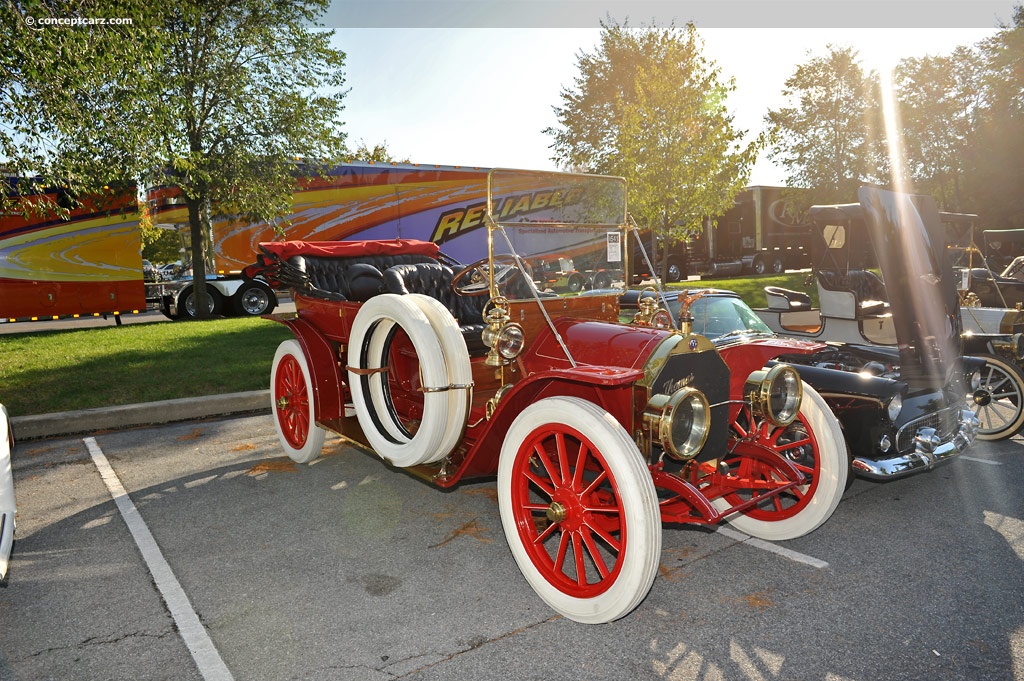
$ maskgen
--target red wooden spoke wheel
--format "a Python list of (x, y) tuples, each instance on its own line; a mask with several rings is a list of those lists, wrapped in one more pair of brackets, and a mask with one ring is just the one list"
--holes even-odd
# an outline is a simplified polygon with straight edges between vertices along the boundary
[(513, 468), (512, 504), (521, 538), (534, 565), (550, 575), (549, 579), (567, 594), (582, 598), (592, 597), (605, 591), (617, 577), (622, 565), (619, 559), (626, 547), (627, 537), (622, 505), (614, 479), (600, 453), (588, 439), (574, 429), (553, 423), (550, 429), (538, 429), (522, 444)]
[(271, 407), (274, 414), (275, 427), (282, 445), (289, 457), (299, 463), (306, 463), (320, 455), (327, 432), (315, 424), (315, 419), (310, 375), (307, 362), (299, 344), (293, 340), (286, 340), (279, 346), (274, 358), (271, 377)]
[(732, 425), (734, 441), (730, 442), (730, 455), (724, 459), (730, 475), (750, 481), (749, 489), (734, 492), (713, 501), (714, 507), (723, 510), (750, 499), (762, 489), (787, 481), (778, 468), (745, 455), (757, 449), (785, 458), (805, 475), (807, 484), (784, 491), (726, 519), (736, 528), (755, 537), (771, 540), (791, 539), (808, 533), (818, 527), (832, 514), (845, 489), (848, 465), (845, 443), (841, 429), (823, 399), (806, 382), (803, 387), (804, 395), (798, 419), (785, 428), (763, 425), (755, 431), (752, 427), (739, 422)]
[(647, 467), (628, 434), (600, 408), (579, 398), (551, 397), (528, 406), (515, 420), (503, 444), (498, 474), (499, 502), (506, 538), (524, 576), (549, 605), (571, 619), (589, 623), (610, 621), (629, 613), (645, 597), (656, 574), (660, 551), (660, 518), (656, 495)]

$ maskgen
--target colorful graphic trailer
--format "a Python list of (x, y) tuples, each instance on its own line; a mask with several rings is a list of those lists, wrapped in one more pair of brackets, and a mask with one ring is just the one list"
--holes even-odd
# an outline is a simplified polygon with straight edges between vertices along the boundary
[(9, 321), (144, 311), (146, 304), (143, 280), (138, 208), (134, 190), (83, 200), (81, 205), (61, 217), (55, 212), (66, 198), (55, 188), (40, 194), (20, 196), (17, 181), (6, 179), (9, 192), (6, 210), (0, 214), (0, 318)]
[[(459, 237), (485, 227), (488, 169), (451, 166), (351, 163), (338, 166), (321, 176), (303, 176), (294, 195), (293, 211), (280, 222), (280, 232), (270, 223), (247, 224), (227, 219), (215, 220), (213, 227), (215, 270), (219, 275), (236, 274), (253, 262), (260, 243), (275, 241), (320, 241), (412, 239), (437, 243), (445, 253), (458, 260), (476, 260), (476, 248), (468, 252)], [(579, 199), (558, 190), (541, 190), (525, 186), (521, 188), (509, 187), (496, 199), (495, 214), (504, 219), (539, 214), (551, 205), (559, 206)], [(187, 228), (187, 211), (167, 188), (158, 188), (150, 191), (153, 222)]]
[[(437, 243), (446, 254), (458, 260), (476, 260), (460, 238), (485, 226), (488, 169), (453, 166), (351, 163), (335, 167), (321, 175), (302, 176), (293, 197), (293, 210), (278, 223), (246, 223), (236, 219), (215, 218), (212, 231), (213, 278), (207, 282), (221, 304), (216, 311), (223, 314), (264, 314), (271, 309), (242, 305), (246, 291), (240, 270), (254, 261), (261, 241), (319, 241), (413, 239)], [(25, 319), (144, 310), (145, 302), (135, 190), (131, 188), (102, 206), (93, 204), (73, 211), (66, 219), (39, 216), (29, 211), (3, 216), (0, 225), (0, 319)], [(506, 218), (540, 213), (548, 206), (572, 202), (575, 198), (553, 191), (511, 187), (497, 199), (496, 214)], [(188, 245), (188, 212), (176, 188), (158, 187), (146, 191), (152, 223), (178, 231)], [(171, 318), (183, 318), (192, 289), (190, 280), (164, 284), (160, 306)], [(49, 194), (34, 200), (58, 200)]]
[[(229, 219), (215, 219), (213, 229), (215, 271), (219, 275), (237, 274), (254, 260), (259, 243), (284, 240), (319, 241), (340, 241), (348, 239), (414, 239), (438, 243), (447, 252), (458, 235), (483, 227), (486, 210), (486, 183), (488, 169), (441, 166), (359, 163), (339, 165), (320, 176), (312, 175), (301, 178), (293, 199), (293, 211), (280, 222), (280, 232), (270, 223), (244, 223)], [(187, 230), (187, 209), (176, 198), (176, 191), (157, 187), (148, 193), (154, 222)], [(532, 209), (534, 200), (543, 202), (544, 198), (519, 197), (519, 206), (510, 204), (506, 210), (524, 212)]]

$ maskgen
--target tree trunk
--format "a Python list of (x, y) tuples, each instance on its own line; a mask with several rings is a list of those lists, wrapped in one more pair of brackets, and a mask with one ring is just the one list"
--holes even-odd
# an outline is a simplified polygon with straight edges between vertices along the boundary
[(656, 259), (660, 281), (663, 287), (669, 283), (669, 257), (670, 249), (668, 245), (668, 241), (670, 233), (667, 225), (663, 225), (657, 242)]
[[(208, 223), (209, 219), (207, 204), (203, 197), (189, 199), (187, 203), (189, 216), (193, 279), (193, 293), (195, 301), (195, 319), (210, 319), (210, 302), (206, 284), (205, 231), (204, 223)], [(182, 299), (181, 304), (186, 303)]]

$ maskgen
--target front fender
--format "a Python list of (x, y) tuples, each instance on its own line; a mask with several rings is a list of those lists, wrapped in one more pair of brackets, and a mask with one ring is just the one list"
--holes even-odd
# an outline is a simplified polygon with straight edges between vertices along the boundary
[(268, 316), (267, 318), (289, 327), (302, 348), (308, 363), (312, 384), (314, 399), (313, 412), (318, 422), (327, 421), (339, 418), (344, 415), (344, 385), (340, 371), (337, 352), (337, 344), (324, 337), (313, 325), (303, 319), (294, 317), (285, 319)]
[(775, 337), (755, 339), (748, 342), (719, 346), (719, 352), (731, 371), (730, 386), (730, 393), (734, 399), (741, 399), (745, 383), (751, 373), (760, 369), (781, 355), (812, 354), (826, 347), (823, 343)]
[[(643, 370), (620, 368), (580, 366), (573, 368), (548, 370), (534, 374), (514, 384), (498, 403), (490, 419), (481, 421), (467, 431), (467, 439), (472, 438), (473, 443), (455, 472), (443, 479), (435, 479), (433, 483), (446, 487), (464, 479), (492, 476), (497, 472), (499, 453), (512, 422), (527, 406), (541, 399), (554, 396), (567, 396), (580, 397), (602, 408), (628, 432), (632, 433), (633, 403), (633, 387), (644, 375)], [(557, 421), (561, 416), (552, 413), (552, 420)]]

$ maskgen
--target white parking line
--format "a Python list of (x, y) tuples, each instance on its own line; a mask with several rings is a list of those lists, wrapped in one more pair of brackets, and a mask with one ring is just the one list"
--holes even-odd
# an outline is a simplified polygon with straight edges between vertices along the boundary
[(197, 665), (200, 673), (208, 681), (232, 681), (233, 677), (220, 656), (190, 603), (186, 594), (167, 563), (147, 526), (94, 438), (90, 437), (83, 439), (99, 472), (133, 537), (175, 622), (183, 640)]
[(988, 460), (975, 457), (960, 455), (959, 459), (965, 460), (982, 463), (995, 466), (1002, 465), (1002, 462)]
[(791, 550), (781, 547), (773, 543), (752, 537), (725, 526), (716, 527), (716, 532), (735, 540), (757, 548), (771, 552), (791, 560), (820, 569), (830, 567), (828, 562)]

